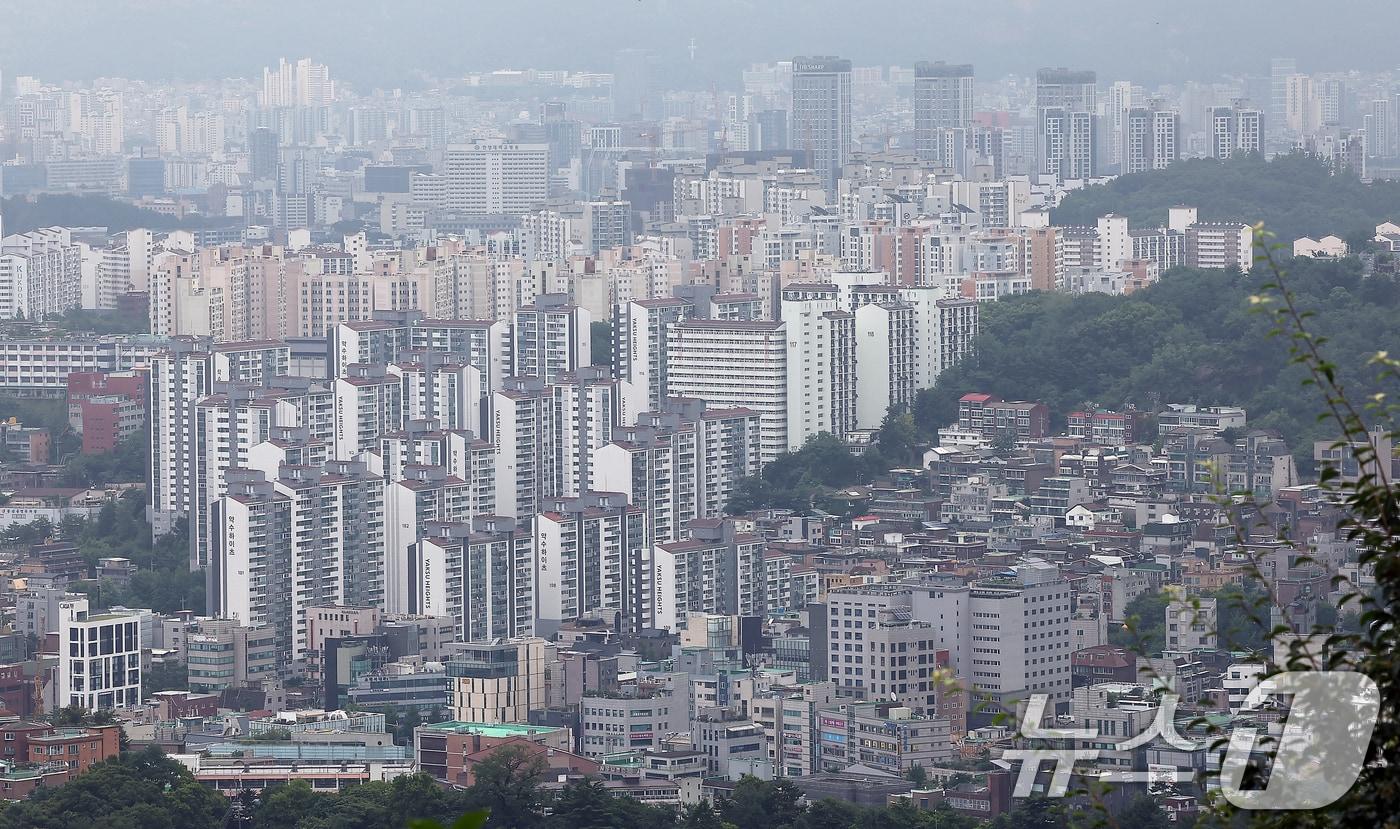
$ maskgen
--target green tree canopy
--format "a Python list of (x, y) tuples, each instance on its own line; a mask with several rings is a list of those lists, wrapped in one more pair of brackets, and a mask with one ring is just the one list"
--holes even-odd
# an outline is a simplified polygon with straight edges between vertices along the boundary
[(1340, 236), (1355, 244), (1372, 236), (1377, 223), (1400, 216), (1400, 182), (1387, 180), (1364, 183), (1350, 172), (1333, 173), (1329, 165), (1317, 157), (1295, 152), (1268, 160), (1256, 155), (1241, 155), (1228, 160), (1204, 159), (1183, 160), (1164, 169), (1120, 176), (1104, 184), (1090, 186), (1069, 194), (1050, 215), (1055, 225), (1093, 225), (1102, 214), (1114, 213), (1127, 216), (1131, 226), (1145, 228), (1166, 225), (1169, 207), (1180, 205), (1196, 206), (1202, 221), (1240, 221), (1251, 225), (1261, 221), (1282, 241), (1290, 244), (1299, 237)]

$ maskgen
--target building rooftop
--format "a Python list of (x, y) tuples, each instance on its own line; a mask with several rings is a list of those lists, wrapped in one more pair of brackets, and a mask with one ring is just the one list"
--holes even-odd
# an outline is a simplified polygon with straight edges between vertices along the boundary
[(495, 738), (507, 738), (551, 734), (561, 730), (557, 727), (512, 723), (479, 723), (459, 721), (448, 721), (420, 726), (425, 729), (460, 734), (475, 734)]

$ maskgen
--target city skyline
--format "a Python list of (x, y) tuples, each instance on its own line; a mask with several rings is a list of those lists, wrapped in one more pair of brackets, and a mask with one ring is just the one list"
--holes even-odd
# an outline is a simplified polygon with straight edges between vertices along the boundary
[[(507, 7), (484, 6), (458, 18), (459, 7), (434, 0), (417, 0), (390, 10), (369, 0), (281, 5), (255, 0), (212, 6), (186, 0), (177, 9), (194, 38), (166, 37), (172, 7), (160, 2), (101, 3), (75, 0), (30, 9), (21, 0), (8, 0), (0, 9), (13, 21), (0, 35), (5, 74), (43, 74), (66, 81), (110, 76), (155, 80), (250, 77), (256, 66), (295, 52), (344, 67), (343, 76), (360, 87), (405, 85), (420, 73), (438, 77), (524, 66), (607, 72), (617, 48), (647, 49), (659, 55), (661, 76), (674, 87), (702, 87), (732, 79), (744, 65), (798, 53), (841, 54), (863, 65), (909, 64), (934, 59), (982, 64), (988, 77), (1033, 73), (1036, 67), (1063, 65), (1071, 54), (1110, 73), (1157, 83), (1255, 73), (1277, 54), (1298, 54), (1306, 71), (1395, 69), (1385, 57), (1384, 31), (1400, 22), (1400, 10), (1349, 3), (1300, 23), (1310, 5), (1297, 0), (1219, 5), (1200, 0), (1184, 0), (1149, 15), (1125, 15), (1105, 0), (1077, 0), (1073, 11), (1058, 3), (1005, 0), (976, 10), (931, 4), (913, 6), (886, 0), (864, 11), (868, 18), (902, 21), (872, 43), (857, 34), (824, 26), (843, 6), (833, 0), (754, 4), (732, 0), (717, 5), (653, 0), (613, 3), (579, 21), (558, 0), (530, 0)], [(77, 40), (71, 50), (40, 49), (42, 30), (61, 25)], [(419, 44), (412, 51), (384, 47), (386, 42)], [(1069, 23), (1081, 17), (1097, 20), (1093, 28)], [(513, 32), (509, 40), (486, 35), (499, 29)], [(534, 30), (521, 29), (519, 19), (531, 20)], [(113, 48), (120, 44), (144, 44), (140, 49)], [(419, 20), (434, 20), (436, 25), (418, 29)], [(716, 30), (714, 20), (726, 20), (728, 28)], [(278, 21), (270, 26), (253, 25), (255, 20)], [(1267, 27), (1268, 38), (1250, 35)]]

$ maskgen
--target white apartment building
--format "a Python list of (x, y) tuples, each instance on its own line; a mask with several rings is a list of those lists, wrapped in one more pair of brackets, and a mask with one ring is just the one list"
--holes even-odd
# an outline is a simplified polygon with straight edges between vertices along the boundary
[(389, 374), (379, 367), (362, 364), (351, 364), (346, 375), (334, 380), (335, 410), (334, 457), (342, 459), (355, 458), (359, 453), (377, 449), (380, 436), (399, 431), (404, 422), (404, 408), (401, 378)]
[(789, 299), (786, 291), (781, 306), (782, 323), (786, 338), (787, 449), (797, 449), (814, 435), (824, 432), (843, 437), (857, 426), (855, 316), (840, 308), (836, 289), (802, 292), (803, 299)]
[(668, 390), (673, 395), (701, 398), (711, 408), (747, 408), (759, 414), (760, 422), (761, 460), (766, 463), (793, 447), (788, 432), (788, 411), (789, 391), (787, 362), (789, 346), (783, 322), (768, 321), (687, 319), (670, 325), (667, 342)]
[(452, 618), (457, 641), (478, 642), (534, 635), (534, 539), (523, 523), (495, 516), (478, 516), (468, 522), (429, 522), (416, 551), (414, 602), (417, 612)]
[(880, 427), (890, 407), (912, 405), (915, 391), (915, 369), (917, 332), (913, 307), (904, 303), (865, 304), (855, 311), (854, 377), (855, 381), (855, 426), (860, 429), (876, 429)]
[(384, 610), (390, 613), (413, 613), (418, 566), (415, 553), (426, 529), (433, 522), (443, 521), (458, 522), (468, 521), (471, 517), (472, 485), (449, 473), (442, 466), (406, 466), (403, 479), (386, 484), (384, 499), (385, 530), (386, 548), (384, 554)]
[(196, 404), (209, 393), (211, 386), (211, 356), (194, 341), (176, 338), (170, 342), (169, 348), (151, 358), (148, 388), (150, 404), (147, 408), (151, 434), (148, 510), (156, 538), (169, 532), (180, 516), (190, 517), (195, 495)]
[(670, 396), (668, 380), (668, 332), (671, 325), (692, 315), (695, 307), (690, 303), (676, 298), (660, 299), (637, 299), (617, 306), (617, 316), (614, 320), (614, 357), (618, 376), (646, 393), (645, 405), (648, 411), (657, 411), (666, 397)]
[[(227, 492), (211, 506), (211, 519), (216, 525), (210, 556), (211, 607), (219, 614), (251, 626), (269, 626), (274, 634), (279, 665), (284, 672), (304, 667), (312, 646), (307, 625), (308, 607), (346, 604), (380, 606), (383, 602), (385, 536), (382, 483), (359, 463), (333, 460), (323, 467), (280, 464), (274, 481), (261, 469), (230, 469), (226, 474)], [(261, 462), (270, 464), (276, 455), (271, 452)]]
[(1187, 228), (1185, 234), (1185, 264), (1189, 267), (1205, 269), (1225, 269), (1234, 268), (1244, 272), (1250, 270), (1254, 262), (1253, 229), (1249, 225), (1226, 222), (1196, 222)]
[(738, 532), (732, 521), (707, 522), (704, 527), (694, 526), (690, 539), (656, 544), (652, 552), (652, 627), (676, 632), (684, 628), (689, 614), (696, 613), (753, 616), (765, 613), (763, 568), (766, 543), (756, 534)]
[(515, 310), (513, 322), (513, 373), (517, 376), (537, 376), (551, 383), (559, 373), (576, 371), (591, 364), (591, 314), (585, 309), (571, 305), (565, 294), (540, 294), (533, 303)]
[(535, 519), (536, 569), (536, 617), (542, 635), (551, 634), (560, 622), (598, 612), (617, 615), (624, 630), (638, 630), (650, 622), (651, 586), (650, 550), (646, 548), (644, 515), (639, 508), (628, 505), (625, 494), (589, 492), (578, 498), (548, 500)]
[(255, 341), (238, 343), (223, 343), (212, 346), (211, 353), (212, 378), (214, 382), (235, 382), (256, 385), (263, 385), (271, 382), (272, 378), (290, 375), (290, 347), (279, 341)]
[(371, 445), (372, 454), (363, 456), (372, 464), (378, 464), (372, 470), (390, 485), (417, 474), (416, 467), (442, 467), (448, 474), (468, 484), (468, 513), (472, 515), (496, 514), (495, 467), (495, 450), (490, 443), (465, 430), (442, 430), (434, 421), (406, 421), (402, 429), (381, 433)]
[(594, 452), (587, 487), (596, 491), (623, 492), (646, 514), (648, 543), (661, 543), (684, 539), (687, 523), (695, 518), (720, 518), (739, 479), (758, 474), (760, 467), (760, 423), (758, 414), (746, 409), (704, 410), (703, 400), (671, 398), (665, 411), (643, 413), (636, 427), (619, 427), (613, 430), (613, 441)]
[(168, 250), (155, 256), (148, 283), (150, 331), (156, 336), (209, 336), (211, 332), (209, 297), (200, 278), (201, 259), (192, 253), (176, 250)]
[(553, 391), (536, 378), (512, 378), (513, 386), (497, 391), (492, 398), (492, 429), (488, 436), (495, 454), (494, 481), (497, 514), (524, 519), (538, 512), (545, 498), (556, 496), (561, 475), (555, 450), (557, 420), (554, 414)]
[(479, 433), (482, 428), (482, 412), (483, 387), (481, 372), (464, 361), (460, 356), (425, 350), (411, 350), (400, 353), (400, 361), (388, 366), (389, 376), (398, 378), (400, 385), (399, 397), (404, 418), (415, 420), (434, 420), (446, 429), (464, 429)]
[(82, 247), (73, 241), (68, 228), (51, 227), (0, 238), (0, 319), (22, 319), (36, 320), (80, 306), (82, 281)]
[(210, 524), (210, 505), (224, 494), (224, 473), (231, 468), (248, 468), (253, 448), (273, 437), (277, 429), (290, 427), (304, 429), (304, 438), (328, 449), (333, 446), (334, 395), (327, 386), (311, 383), (302, 378), (280, 377), (267, 379), (276, 385), (252, 386), (240, 383), (212, 384), (211, 392), (194, 406), (192, 469), (193, 485), (190, 520), (192, 531), (192, 566), (203, 567), (208, 564), (210, 540), (216, 531)]

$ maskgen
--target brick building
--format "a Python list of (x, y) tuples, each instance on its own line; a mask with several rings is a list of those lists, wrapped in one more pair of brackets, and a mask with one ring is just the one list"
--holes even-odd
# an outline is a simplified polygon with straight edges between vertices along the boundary
[(83, 454), (94, 454), (112, 451), (121, 440), (139, 431), (145, 423), (146, 391), (144, 375), (133, 372), (113, 373), (91, 372), (75, 372), (69, 374), (67, 380), (68, 417), (71, 426), (83, 436)]

